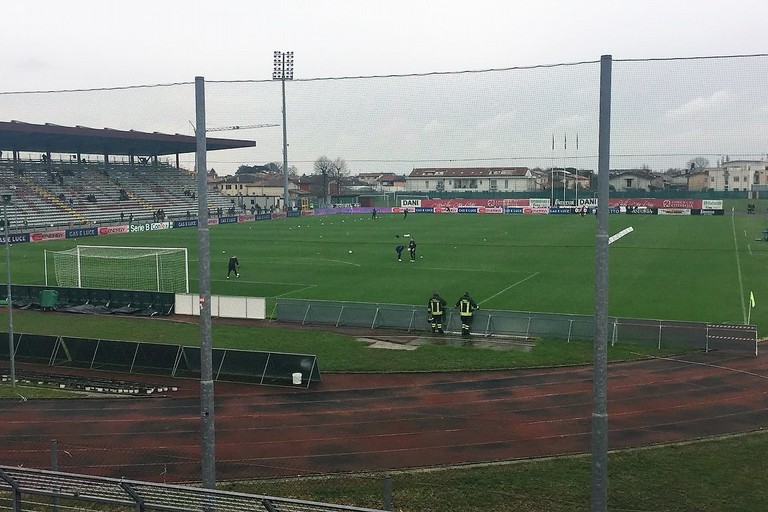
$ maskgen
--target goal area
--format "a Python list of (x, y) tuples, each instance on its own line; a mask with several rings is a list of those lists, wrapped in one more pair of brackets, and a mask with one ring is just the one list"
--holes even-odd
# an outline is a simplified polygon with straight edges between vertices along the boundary
[(44, 250), (45, 270), (45, 283), (49, 286), (49, 266), (52, 262), (53, 269), (51, 284), (62, 287), (147, 291), (158, 291), (180, 293), (189, 293), (188, 253), (186, 248), (130, 247), (78, 245), (74, 248), (61, 251)]

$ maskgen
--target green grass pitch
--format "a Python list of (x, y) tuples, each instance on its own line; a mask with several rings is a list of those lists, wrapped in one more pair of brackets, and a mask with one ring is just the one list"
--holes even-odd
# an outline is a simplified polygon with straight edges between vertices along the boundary
[[(296, 298), (409, 304), (425, 304), (433, 290), (439, 291), (452, 305), (464, 291), (469, 291), (482, 308), (525, 311), (594, 314), (594, 261), (597, 224), (594, 216), (560, 215), (444, 215), (428, 214), (370, 216), (349, 214), (211, 226), (209, 233), (211, 262), (212, 294)], [(609, 246), (609, 315), (626, 317), (744, 323), (749, 315), (752, 323), (768, 326), (761, 313), (768, 298), (765, 267), (768, 260), (768, 242), (759, 241), (766, 222), (761, 216), (729, 215), (717, 217), (672, 217), (648, 215), (611, 215), (609, 236), (631, 225), (635, 230)], [(190, 288), (197, 290), (198, 259), (197, 228), (189, 228), (12, 246), (13, 283), (44, 284), (43, 249), (61, 250), (77, 244), (188, 247), (190, 251)], [(402, 263), (396, 260), (395, 246), (413, 238), (417, 243), (417, 260), (411, 263), (405, 250)], [(226, 280), (227, 260), (234, 253), (240, 261), (241, 278)], [(755, 292), (756, 307), (749, 312), (749, 291)]]

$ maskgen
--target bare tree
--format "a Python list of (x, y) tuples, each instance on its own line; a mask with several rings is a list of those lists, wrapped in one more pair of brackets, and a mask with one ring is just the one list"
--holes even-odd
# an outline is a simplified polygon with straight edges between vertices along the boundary
[(330, 190), (329, 185), (335, 181), (338, 185), (340, 191), (340, 183), (343, 177), (349, 174), (349, 169), (344, 159), (338, 158), (332, 161), (327, 156), (322, 156), (314, 162), (313, 169), (314, 174), (322, 177), (321, 183), (322, 189), (315, 194), (319, 197), (323, 197), (326, 203), (330, 203)]
[(687, 169), (691, 171), (699, 170), (708, 168), (710, 163), (708, 159), (704, 157), (695, 157), (687, 162)]

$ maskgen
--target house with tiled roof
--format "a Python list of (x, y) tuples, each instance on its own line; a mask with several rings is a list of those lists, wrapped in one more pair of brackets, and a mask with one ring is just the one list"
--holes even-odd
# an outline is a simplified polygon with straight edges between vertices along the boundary
[(611, 189), (616, 191), (639, 190), (656, 190), (665, 188), (664, 186), (663, 179), (646, 169), (630, 169), (626, 170), (611, 170), (609, 176), (609, 185)]
[(537, 190), (537, 179), (528, 167), (496, 167), (476, 168), (415, 168), (406, 179), (406, 192), (434, 193), (493, 192), (523, 192)]
[[(279, 206), (284, 198), (285, 186), (285, 179), (282, 174), (269, 172), (258, 172), (254, 173), (243, 173), (230, 176), (219, 177), (212, 187), (224, 195), (231, 196), (233, 205), (246, 205), (249, 209), (251, 205), (272, 206)], [(290, 179), (288, 185), (291, 206), (295, 205), (298, 197), (302, 195), (298, 186), (293, 179)]]

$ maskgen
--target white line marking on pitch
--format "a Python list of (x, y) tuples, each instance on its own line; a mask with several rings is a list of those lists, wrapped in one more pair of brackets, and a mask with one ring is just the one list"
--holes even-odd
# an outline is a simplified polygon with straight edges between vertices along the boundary
[(615, 241), (632, 232), (635, 229), (631, 226), (630, 226), (609, 237), (609, 242), (608, 240), (609, 245)]
[(742, 276), (740, 264), (739, 252), (738, 247), (737, 237), (735, 225), (735, 220), (732, 209), (732, 226), (734, 246), (734, 253), (735, 253), (740, 297), (742, 313), (743, 313), (743, 321), (746, 325), (747, 321), (747, 314), (745, 301), (744, 296), (744, 292)]
[(523, 279), (511, 285), (497, 293), (479, 302), (478, 304), (484, 303), (498, 296), (512, 288), (534, 277), (541, 272), (537, 272), (531, 275), (530, 275)]
[(350, 265), (359, 267), (362, 265), (354, 263), (341, 260), (327, 259), (319, 259), (316, 261), (325, 261), (338, 263)]
[(319, 286), (314, 284), (313, 285), (309, 285), (302, 288), (300, 288), (275, 296), (276, 298), (283, 297), (290, 294), (306, 290), (312, 288)]
[(509, 273), (517, 273), (530, 274), (530, 271), (518, 270), (500, 270), (478, 269), (452, 268), (425, 267), (417, 267), (421, 270), (447, 271), (475, 272), (492, 272), (508, 274)]

